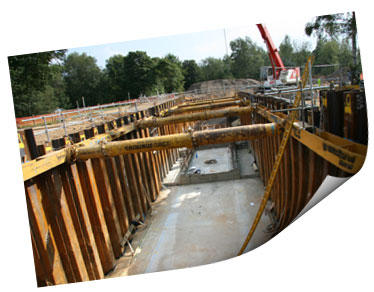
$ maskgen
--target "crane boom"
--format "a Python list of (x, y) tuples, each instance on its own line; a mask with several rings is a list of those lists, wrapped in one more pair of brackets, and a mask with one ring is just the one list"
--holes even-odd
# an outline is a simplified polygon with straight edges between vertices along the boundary
[(285, 68), (281, 58), (279, 54), (278, 50), (275, 46), (265, 25), (261, 24), (257, 24), (257, 26), (265, 43), (266, 43), (270, 60), (273, 71), (273, 78), (275, 79), (279, 79), (280, 72), (284, 70), (285, 70)]
[(266, 77), (267, 81), (264, 82), (264, 87), (280, 86), (292, 84), (296, 84), (298, 79), (300, 75), (300, 67), (287, 68), (286, 69), (284, 65), (277, 48), (275, 46), (265, 25), (261, 24), (256, 24), (266, 45), (268, 50), (269, 60), (270, 58), (272, 72), (269, 71), (270, 67), (267, 68), (265, 67), (261, 69), (266, 69)]

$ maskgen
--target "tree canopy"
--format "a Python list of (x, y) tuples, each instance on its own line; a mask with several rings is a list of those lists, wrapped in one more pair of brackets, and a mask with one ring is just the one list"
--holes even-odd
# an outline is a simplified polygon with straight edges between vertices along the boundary
[(209, 57), (201, 61), (200, 66), (200, 81), (223, 79), (232, 78), (232, 73), (231, 75), (230, 69), (228, 65), (228, 62), (222, 59), (211, 57)]
[(182, 64), (178, 58), (174, 55), (168, 54), (167, 56), (161, 59), (158, 59), (155, 65), (155, 75), (157, 76), (157, 80), (156, 84), (157, 89), (164, 93), (179, 92), (184, 91), (184, 78), (182, 68)]
[(85, 54), (71, 53), (73, 54), (68, 55), (64, 63), (64, 77), (66, 85), (66, 93), (68, 96), (71, 104), (75, 106), (77, 102), (80, 102), (82, 97), (84, 97), (85, 103), (87, 105), (94, 105), (100, 102), (100, 98), (99, 93), (100, 93), (99, 86), (101, 78), (102, 73), (100, 69), (96, 63), (96, 59), (92, 57)]
[(184, 60), (182, 64), (182, 71), (184, 78), (184, 86), (185, 90), (188, 90), (192, 84), (199, 82), (201, 74), (200, 69), (198, 65), (195, 60)]
[(269, 60), (267, 54), (264, 49), (255, 44), (249, 37), (244, 38), (246, 39), (239, 38), (231, 42), (230, 45), (232, 52), (230, 59), (231, 59), (231, 71), (234, 78), (251, 78), (255, 79), (258, 78), (261, 67), (269, 64)]

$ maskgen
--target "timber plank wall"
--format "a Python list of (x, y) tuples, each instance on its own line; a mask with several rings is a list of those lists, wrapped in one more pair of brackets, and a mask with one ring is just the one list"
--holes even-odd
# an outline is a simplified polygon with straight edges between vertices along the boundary
[[(291, 223), (308, 203), (327, 175), (338, 177), (348, 177), (353, 175), (336, 166), (318, 155), (310, 148), (291, 136), (288, 142), (270, 195), (271, 211), (274, 215), (275, 219), (272, 233), (277, 234)], [(323, 119), (320, 119), (320, 110), (314, 112), (314, 120), (315, 126), (350, 141), (358, 143), (362, 146), (367, 145), (368, 137), (365, 93), (357, 91), (322, 91), (320, 95), (322, 108)], [(282, 133), (275, 135), (261, 138), (250, 142), (250, 147), (254, 154), (259, 168), (260, 177), (266, 187), (269, 180), (282, 137)], [(261, 95), (255, 95), (244, 92), (238, 92), (241, 98), (251, 98), (252, 102), (262, 106), (269, 110), (277, 110), (289, 108), (293, 105), (283, 100)], [(242, 124), (270, 123), (269, 119), (255, 111), (249, 116), (241, 118)], [(307, 123), (312, 124), (312, 112), (309, 108), (305, 113)], [(341, 110), (340, 118), (336, 118), (337, 108)]]
[[(82, 162), (64, 163), (24, 182), (37, 282), (37, 286), (42, 286), (101, 279), (116, 266), (116, 261), (123, 253), (124, 249), (122, 240), (129, 228), (131, 222), (139, 218), (143, 220), (149, 213), (151, 202), (155, 200), (161, 189), (162, 181), (178, 158), (178, 153), (176, 149), (125, 155), (104, 159), (91, 159)], [(159, 135), (175, 134), (183, 131), (182, 127), (187, 128), (193, 124), (167, 125), (157, 129)], [(132, 131), (115, 140), (124, 140), (150, 136), (149, 129)], [(127, 124), (146, 115), (145, 111), (129, 116), (125, 116), (116, 120), (117, 127)], [(113, 128), (113, 123), (106, 126), (98, 126), (97, 130), (91, 129), (85, 131), (86, 140), (106, 130)], [(149, 109), (155, 113), (175, 105), (177, 101), (173, 100)], [(75, 142), (79, 142), (81, 135), (74, 135)]]

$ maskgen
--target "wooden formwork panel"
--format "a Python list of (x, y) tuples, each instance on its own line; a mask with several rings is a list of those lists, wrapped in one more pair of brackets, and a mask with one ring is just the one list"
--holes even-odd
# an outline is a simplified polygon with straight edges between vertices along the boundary
[[(44, 286), (100, 279), (116, 267), (116, 259), (123, 254), (123, 238), (128, 231), (131, 223), (139, 217), (144, 220), (150, 210), (151, 202), (155, 200), (162, 187), (161, 181), (168, 173), (177, 158), (177, 150), (162, 151), (133, 154), (104, 159), (90, 159), (86, 161), (59, 164), (53, 168), (25, 181), (25, 191), (29, 217), (30, 231), (38, 286)], [(74, 143), (79, 143), (81, 139), (87, 139), (129, 123), (129, 117), (117, 119), (116, 124), (112, 123), (100, 125), (96, 128), (86, 130), (83, 138), (82, 133), (72, 135)], [(133, 139), (150, 136), (149, 129), (144, 129), (131, 132), (114, 140)], [(175, 126), (164, 126), (159, 133), (164, 134), (178, 133), (182, 128)], [(164, 106), (159, 106), (159, 109), (173, 106), (173, 103), (168, 103)], [(143, 118), (146, 113), (140, 113), (135, 118)]]
[[(275, 212), (278, 222), (278, 227), (277, 231), (280, 231), (292, 222), (305, 206), (317, 190), (326, 176), (329, 175), (342, 177), (351, 175), (338, 168), (321, 157), (296, 139), (291, 137), (286, 147), (280, 166), (279, 171), (270, 194), (271, 208)], [(267, 184), (275, 160), (275, 156), (278, 151), (282, 134), (269, 137), (264, 137), (250, 143), (259, 169), (259, 174), (265, 186)], [(259, 123), (263, 123), (267, 121), (259, 115), (254, 117), (254, 122)]]

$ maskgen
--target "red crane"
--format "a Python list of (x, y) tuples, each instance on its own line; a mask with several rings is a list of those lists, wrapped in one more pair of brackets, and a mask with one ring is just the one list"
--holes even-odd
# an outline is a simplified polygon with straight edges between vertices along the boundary
[(283, 84), (295, 84), (300, 75), (300, 69), (296, 68), (286, 69), (280, 56), (278, 50), (275, 46), (266, 27), (262, 24), (256, 24), (259, 30), (263, 39), (266, 44), (270, 61), (271, 62), (272, 72), (267, 74), (268, 81), (273, 84), (279, 79)]

